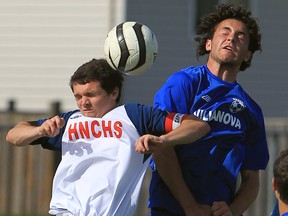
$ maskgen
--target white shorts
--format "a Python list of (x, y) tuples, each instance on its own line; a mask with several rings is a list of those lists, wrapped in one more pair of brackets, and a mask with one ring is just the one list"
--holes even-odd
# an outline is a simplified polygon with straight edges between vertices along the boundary
[(73, 216), (73, 214), (68, 212), (64, 212), (66, 213), (60, 213), (55, 216)]

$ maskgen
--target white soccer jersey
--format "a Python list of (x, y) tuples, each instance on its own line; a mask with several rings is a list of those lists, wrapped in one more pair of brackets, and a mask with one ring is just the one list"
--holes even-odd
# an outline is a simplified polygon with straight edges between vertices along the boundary
[[(154, 108), (149, 108), (149, 112), (138, 105), (125, 105), (117, 108), (111, 111), (101, 118), (92, 118), (83, 116), (80, 112), (73, 113), (68, 119), (62, 138), (62, 159), (54, 176), (52, 196), (49, 213), (55, 215), (61, 213), (68, 212), (78, 216), (129, 216), (133, 215), (135, 211), (144, 175), (150, 160), (145, 160), (143, 154), (139, 154), (135, 151), (134, 146), (135, 142), (145, 130), (151, 130), (152, 123), (158, 124), (154, 130), (158, 130), (160, 119), (162, 120), (162, 130), (149, 132), (162, 133), (178, 126), (182, 116), (174, 118), (178, 123), (175, 126), (175, 121), (159, 110)], [(139, 119), (137, 124), (135, 118)], [(129, 115), (128, 111), (133, 113)], [(147, 125), (151, 123), (151, 127)]]

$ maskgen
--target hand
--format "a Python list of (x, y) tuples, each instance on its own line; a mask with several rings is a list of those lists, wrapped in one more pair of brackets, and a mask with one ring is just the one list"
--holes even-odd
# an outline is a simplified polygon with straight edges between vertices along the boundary
[(233, 215), (229, 207), (226, 202), (222, 201), (218, 201), (220, 202), (213, 202), (212, 209), (212, 215), (215, 216), (233, 216)]
[(41, 137), (44, 136), (46, 136), (53, 137), (59, 134), (60, 130), (64, 125), (65, 124), (65, 120), (64, 119), (59, 117), (60, 116), (54, 116), (53, 118), (49, 119), (46, 120), (42, 125), (38, 127), (38, 132)]
[(152, 153), (160, 149), (164, 146), (164, 139), (160, 137), (148, 134), (141, 136), (135, 143), (135, 150), (139, 153)]
[(193, 207), (188, 209), (184, 209), (185, 213), (185, 216), (212, 216), (212, 211), (210, 206), (206, 205), (201, 205), (197, 204), (197, 208), (196, 206)]

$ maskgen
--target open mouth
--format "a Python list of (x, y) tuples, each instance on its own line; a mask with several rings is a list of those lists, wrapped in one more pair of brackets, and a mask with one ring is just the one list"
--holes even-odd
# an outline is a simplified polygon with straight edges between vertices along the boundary
[(232, 52), (234, 52), (233, 48), (230, 46), (226, 46), (223, 48)]

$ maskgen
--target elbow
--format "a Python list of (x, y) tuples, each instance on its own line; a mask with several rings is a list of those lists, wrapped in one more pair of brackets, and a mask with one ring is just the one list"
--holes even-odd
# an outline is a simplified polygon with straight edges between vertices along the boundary
[(12, 145), (14, 145), (14, 144), (10, 136), (10, 135), (9, 131), (6, 135), (6, 142)]
[(199, 119), (197, 116), (192, 116), (192, 115), (188, 117), (193, 120), (194, 120), (193, 127), (196, 128), (197, 134), (198, 134), (197, 138), (199, 139), (205, 136), (211, 131), (211, 126), (210, 128), (209, 122)]
[[(202, 121), (198, 123), (197, 130), (194, 132), (197, 132), (193, 134), (193, 138), (195, 142), (196, 141), (203, 138), (204, 137), (211, 131), (211, 129), (208, 123), (203, 121)], [(196, 133), (196, 137), (195, 135)]]
[(16, 137), (12, 135), (14, 134), (10, 131), (8, 131), (8, 133), (6, 135), (6, 141), (7, 143), (12, 145), (15, 146), (21, 146), (21, 145), (20, 141), (15, 138)]
[(12, 138), (11, 132), (9, 130), (8, 133), (6, 135), (6, 142), (12, 145), (13, 145), (17, 146), (17, 142), (15, 142)]
[(206, 122), (203, 122), (203, 124), (201, 130), (203, 134), (203, 136), (207, 135), (211, 130), (211, 129), (210, 125)]

